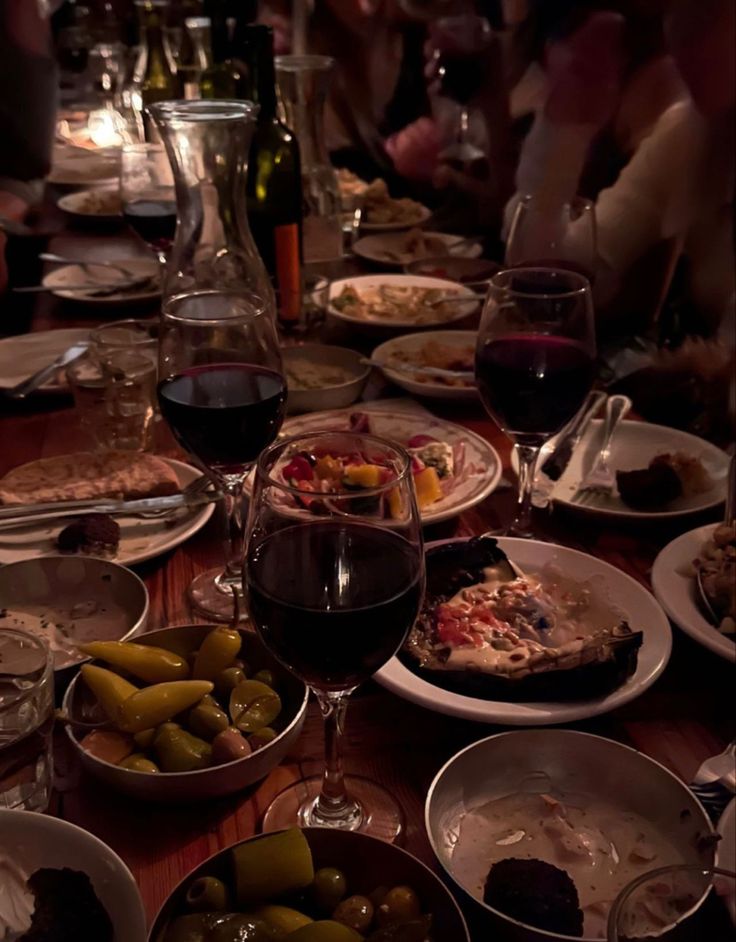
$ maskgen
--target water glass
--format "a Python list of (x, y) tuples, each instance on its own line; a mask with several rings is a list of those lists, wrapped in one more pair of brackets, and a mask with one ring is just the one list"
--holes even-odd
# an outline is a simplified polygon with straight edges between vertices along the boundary
[(23, 631), (3, 628), (0, 632), (0, 775), (0, 808), (37, 811), (44, 812), (48, 806), (53, 778), (52, 737), (54, 702), (53, 654), (42, 640)]

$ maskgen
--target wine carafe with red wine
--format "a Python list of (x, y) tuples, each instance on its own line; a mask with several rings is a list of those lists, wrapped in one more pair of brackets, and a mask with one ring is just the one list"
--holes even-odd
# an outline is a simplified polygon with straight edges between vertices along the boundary
[(233, 616), (233, 595), (242, 593), (241, 578), (243, 481), (262, 450), (276, 438), (283, 420), (286, 392), (275, 325), (275, 303), (271, 283), (250, 234), (246, 205), (247, 158), (255, 124), (256, 107), (250, 102), (193, 100), (159, 103), (151, 108), (169, 156), (176, 188), (178, 223), (164, 281), (159, 356), (159, 401), (162, 414), (182, 447), (215, 479), (225, 495), (230, 535), (226, 567), (199, 574), (190, 587), (189, 596), (195, 608), (211, 618), (229, 621)]
[(299, 145), (294, 134), (277, 117), (272, 28), (264, 25), (246, 25), (236, 30), (233, 40), (233, 57), (241, 77), (240, 95), (259, 104), (259, 112), (250, 152), (247, 186), (248, 217), (256, 244), (276, 289), (278, 319), (284, 327), (296, 327), (300, 325), (302, 308), (302, 183)]

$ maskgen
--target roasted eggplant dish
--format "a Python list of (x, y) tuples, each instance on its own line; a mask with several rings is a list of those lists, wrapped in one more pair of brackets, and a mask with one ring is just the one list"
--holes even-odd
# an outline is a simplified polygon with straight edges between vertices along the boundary
[(427, 588), (423, 608), (399, 657), (410, 669), (432, 684), (470, 696), (493, 700), (524, 701), (540, 700), (565, 701), (604, 695), (622, 684), (635, 670), (643, 633), (632, 630), (606, 596), (604, 586), (575, 582), (549, 567), (534, 575), (519, 572), (491, 537), (481, 537), (435, 547), (427, 552)]

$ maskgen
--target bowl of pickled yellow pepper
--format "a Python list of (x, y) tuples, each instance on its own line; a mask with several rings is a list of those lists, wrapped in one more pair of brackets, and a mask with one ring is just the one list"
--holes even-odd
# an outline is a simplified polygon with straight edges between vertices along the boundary
[(190, 625), (161, 629), (141, 635), (131, 642), (100, 641), (84, 644), (81, 651), (91, 658), (69, 685), (62, 706), (68, 736), (86, 770), (109, 785), (141, 800), (193, 801), (225, 796), (261, 780), (283, 760), (304, 725), (308, 693), (305, 685), (279, 665), (254, 634), (223, 626)]

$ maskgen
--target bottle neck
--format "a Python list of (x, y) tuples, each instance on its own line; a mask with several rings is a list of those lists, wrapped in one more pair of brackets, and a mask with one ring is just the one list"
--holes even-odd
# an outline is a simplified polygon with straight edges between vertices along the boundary
[(276, 116), (276, 96), (272, 30), (264, 26), (245, 25), (239, 29), (235, 37), (234, 46), (237, 54), (242, 63), (242, 76), (241, 91), (242, 97), (252, 100), (259, 105), (258, 123), (273, 120)]

